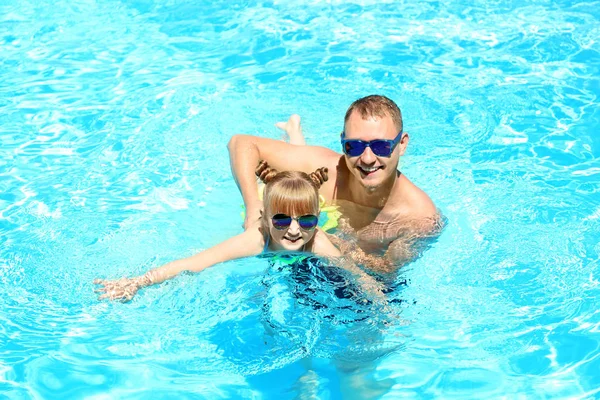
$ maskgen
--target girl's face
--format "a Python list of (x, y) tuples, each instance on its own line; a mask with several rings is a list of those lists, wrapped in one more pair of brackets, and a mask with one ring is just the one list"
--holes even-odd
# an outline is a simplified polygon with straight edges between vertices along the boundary
[(304, 246), (314, 237), (318, 220), (316, 215), (291, 216), (281, 213), (275, 213), (270, 215), (268, 222), (269, 224), (269, 232), (272, 240), (273, 248), (277, 250), (298, 251), (303, 250)]

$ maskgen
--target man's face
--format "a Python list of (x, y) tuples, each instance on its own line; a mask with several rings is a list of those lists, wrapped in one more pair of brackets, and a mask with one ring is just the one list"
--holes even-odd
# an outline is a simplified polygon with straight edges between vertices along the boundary
[[(375, 155), (370, 147), (365, 148), (364, 152), (360, 156), (353, 157), (345, 155), (346, 164), (349, 170), (356, 179), (360, 183), (368, 190), (375, 190), (394, 175), (396, 174), (399, 158), (404, 152), (408, 143), (408, 136), (404, 134), (401, 140), (392, 153), (390, 157), (382, 157)], [(369, 141), (380, 139), (393, 140), (398, 134), (398, 129), (395, 125), (391, 117), (387, 116), (382, 118), (374, 117), (366, 117), (366, 120), (357, 112), (353, 112), (345, 125), (345, 139), (357, 139), (365, 141)]]

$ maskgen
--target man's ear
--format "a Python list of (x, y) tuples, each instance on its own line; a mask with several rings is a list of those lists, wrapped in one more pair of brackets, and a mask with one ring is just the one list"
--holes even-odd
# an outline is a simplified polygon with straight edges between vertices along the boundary
[(407, 132), (404, 132), (402, 136), (398, 145), (399, 149), (400, 147), (399, 154), (400, 156), (404, 155), (405, 152), (409, 142), (409, 136)]

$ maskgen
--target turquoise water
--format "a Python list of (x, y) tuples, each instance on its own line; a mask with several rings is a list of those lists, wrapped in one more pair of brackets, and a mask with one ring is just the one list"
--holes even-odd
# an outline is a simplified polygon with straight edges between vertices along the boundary
[[(600, 396), (600, 255), (600, 1), (375, 2), (270, 1), (213, 3), (88, 1), (29, 2), (8, 0), (0, 6), (0, 397), (18, 398), (221, 397), (284, 398), (315, 395), (321, 398), (513, 398), (591, 398)], [(240, 197), (231, 177), (226, 144), (235, 132), (280, 138), (273, 124), (295, 113), (301, 114), (308, 142), (337, 149), (343, 114), (353, 99), (372, 93), (384, 93), (400, 104), (411, 143), (400, 169), (428, 193), (447, 218), (447, 228), (429, 250), (398, 274), (389, 301), (399, 318), (387, 323), (374, 309), (335, 297), (333, 285), (311, 276), (318, 290), (314, 294), (290, 278), (290, 271), (258, 258), (231, 262), (197, 275), (184, 275), (164, 285), (143, 290), (131, 304), (98, 303), (93, 292), (93, 278), (129, 276), (216, 244), (241, 230)], [(318, 298), (323, 308), (296, 297), (299, 291)]]

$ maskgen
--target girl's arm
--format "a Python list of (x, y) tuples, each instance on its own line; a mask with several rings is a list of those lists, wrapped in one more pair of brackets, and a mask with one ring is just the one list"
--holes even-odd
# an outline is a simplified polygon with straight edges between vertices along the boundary
[(216, 264), (235, 259), (257, 255), (262, 252), (264, 244), (264, 238), (258, 227), (256, 226), (219, 244), (190, 257), (171, 262), (149, 271), (144, 275), (132, 278), (124, 278), (112, 281), (102, 280), (97, 280), (93, 283), (101, 285), (97, 292), (103, 293), (98, 299), (106, 299), (126, 301), (130, 301), (140, 288), (161, 283), (174, 277), (184, 271), (199, 272)]

